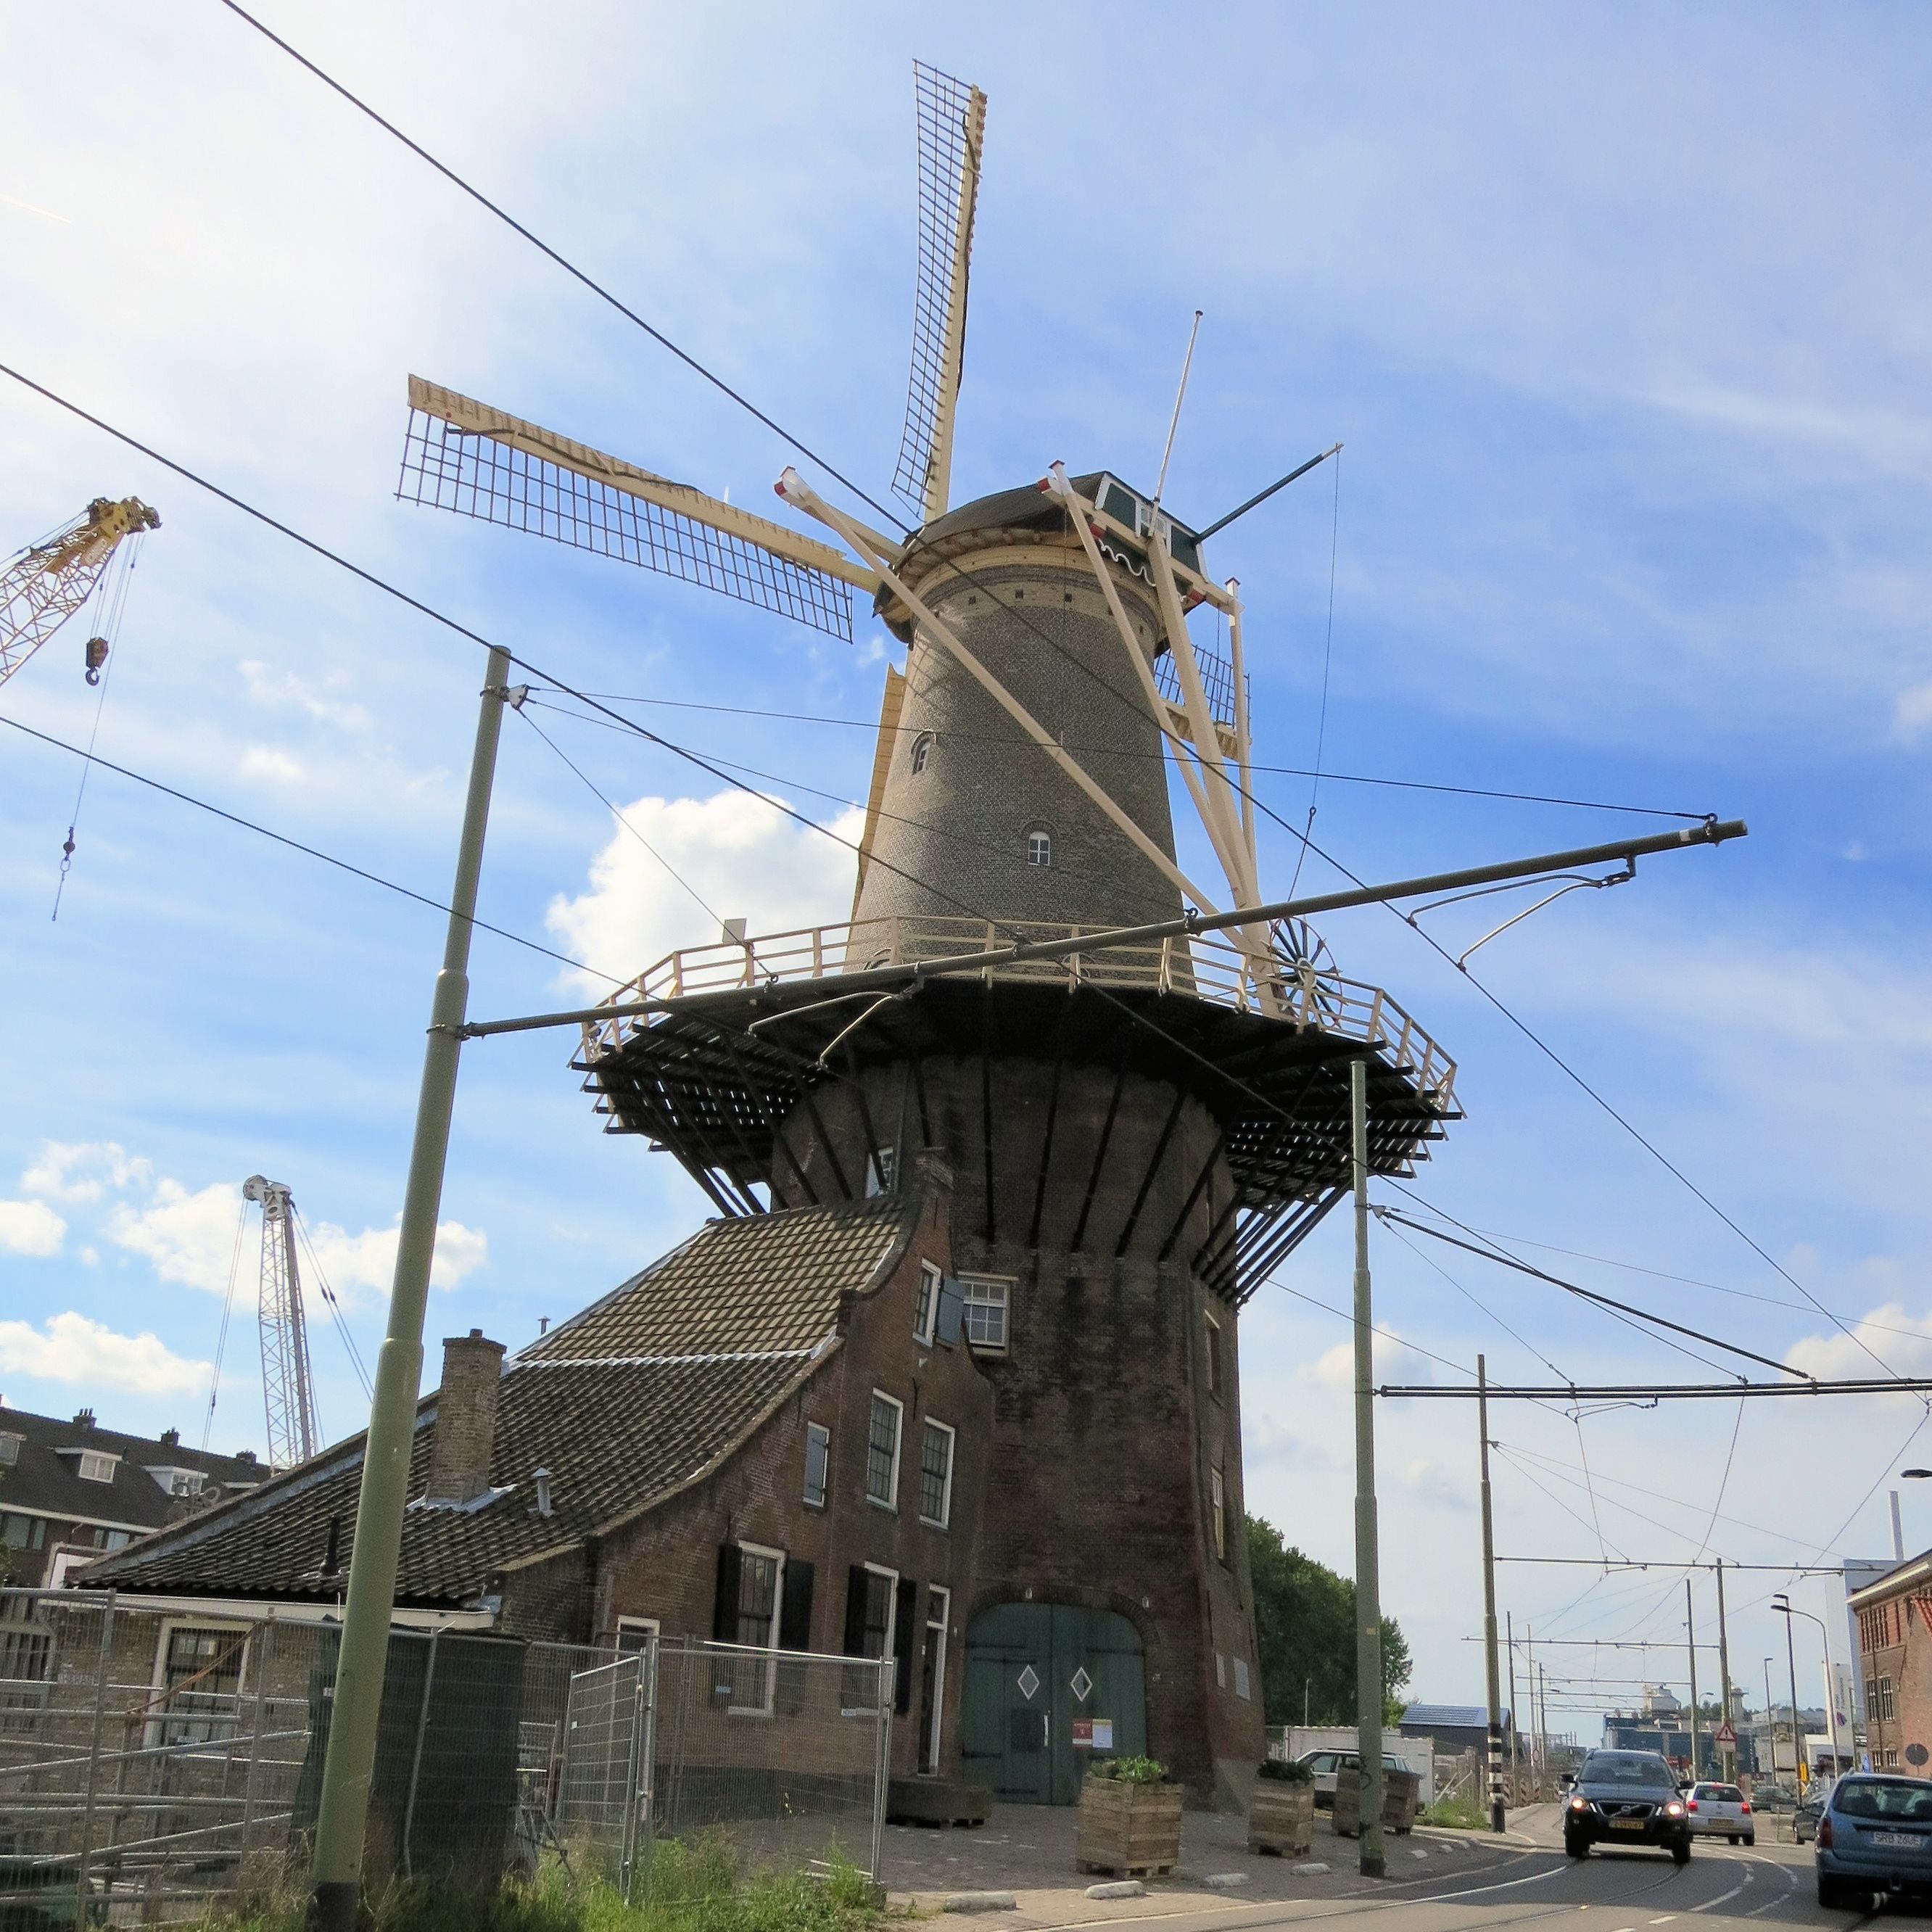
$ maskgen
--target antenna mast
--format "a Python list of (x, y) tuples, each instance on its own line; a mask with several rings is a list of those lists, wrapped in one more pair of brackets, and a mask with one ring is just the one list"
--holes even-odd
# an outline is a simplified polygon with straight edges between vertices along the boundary
[(1157, 506), (1163, 496), (1165, 482), (1191, 366), (1191, 362), (1203, 311), (1198, 308), (1195, 312), (1190, 339), (1153, 501)]
[(244, 1198), (260, 1204), (263, 1214), (258, 1318), (270, 1465), (278, 1472), (309, 1460), (320, 1445), (296, 1244), (293, 1203), (289, 1187), (256, 1174), (244, 1182)]

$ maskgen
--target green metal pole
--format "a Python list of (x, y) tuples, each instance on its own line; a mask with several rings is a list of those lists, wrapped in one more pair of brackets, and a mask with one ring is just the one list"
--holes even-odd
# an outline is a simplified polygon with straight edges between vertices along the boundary
[(1378, 1879), (1385, 1875), (1383, 1812), (1386, 1779), (1383, 1758), (1383, 1685), (1379, 1605), (1378, 1528), (1374, 1459), (1372, 1313), (1368, 1248), (1369, 1214), (1366, 1062), (1359, 1058), (1350, 1063), (1350, 1088), (1355, 1221), (1354, 1294), (1357, 1490), (1355, 1517), (1359, 1776), (1360, 1787), (1360, 1872)]
[(310, 1932), (352, 1932), (423, 1356), (423, 1329), (467, 996), (469, 950), (510, 660), (503, 649), (491, 648), (481, 701), (442, 967), (433, 997), (386, 1339), (380, 1352), (356, 1520), (318, 1818), (308, 1923)]
[(1477, 1363), (1480, 1445), (1480, 1490), (1484, 1600), (1484, 1630), (1487, 1700), (1487, 1774), (1491, 1828), (1499, 1834), (1506, 1829), (1505, 1808), (1503, 1792), (1502, 1708), (1496, 1592), (1491, 1485), (1486, 1420), (1486, 1378), (1485, 1357), (1479, 1353)]

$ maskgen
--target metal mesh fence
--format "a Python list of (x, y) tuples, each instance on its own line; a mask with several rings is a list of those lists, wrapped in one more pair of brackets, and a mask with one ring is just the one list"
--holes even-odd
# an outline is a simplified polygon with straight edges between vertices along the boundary
[[(840, 1857), (876, 1876), (887, 1783), (891, 1663), (654, 1645), (631, 1657), (603, 1648), (508, 1640), (472, 1630), (392, 1631), (370, 1807), (364, 1875), (376, 1886), (398, 1872), (485, 1881), (559, 1856), (633, 1887), (654, 1842), (723, 1840), (739, 1870), (820, 1864)], [(87, 1593), (0, 1590), (0, 1923), (166, 1923), (304, 1882), (332, 1709), (338, 1632), (334, 1624), (270, 1616), (180, 1616)]]

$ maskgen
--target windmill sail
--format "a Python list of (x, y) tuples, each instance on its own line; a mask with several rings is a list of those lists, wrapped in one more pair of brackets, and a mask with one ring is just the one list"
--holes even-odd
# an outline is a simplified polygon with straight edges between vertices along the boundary
[(829, 545), (412, 375), (409, 382), (410, 414), (398, 494), (401, 500), (444, 508), (698, 584), (850, 641), (853, 588), (876, 590), (877, 574)]
[(970, 250), (987, 98), (977, 88), (915, 62), (919, 167), (918, 259), (910, 382), (895, 490), (925, 522), (932, 521), (947, 508), (954, 422), (963, 355)]

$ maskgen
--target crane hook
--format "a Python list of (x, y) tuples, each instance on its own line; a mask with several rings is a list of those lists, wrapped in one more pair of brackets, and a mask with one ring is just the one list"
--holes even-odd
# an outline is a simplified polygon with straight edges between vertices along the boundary
[(85, 648), (86, 681), (91, 686), (98, 686), (100, 681), (102, 669), (106, 660), (110, 648), (107, 640), (103, 636), (96, 635), (88, 640)]

